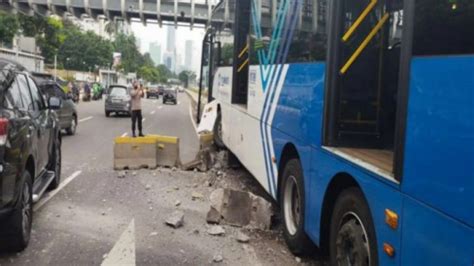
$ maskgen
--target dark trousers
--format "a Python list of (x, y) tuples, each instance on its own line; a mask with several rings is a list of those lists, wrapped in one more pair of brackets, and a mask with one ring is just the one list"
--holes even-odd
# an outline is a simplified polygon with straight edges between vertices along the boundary
[(142, 132), (142, 114), (141, 110), (133, 110), (132, 113), (132, 132), (135, 133), (136, 127), (137, 122), (138, 124), (138, 128), (140, 135)]

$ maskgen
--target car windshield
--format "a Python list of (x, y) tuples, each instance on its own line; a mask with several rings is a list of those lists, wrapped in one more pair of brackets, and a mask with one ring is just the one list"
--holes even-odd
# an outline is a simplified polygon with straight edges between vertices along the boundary
[(127, 89), (123, 87), (113, 87), (111, 90), (110, 95), (113, 96), (126, 96), (127, 94)]

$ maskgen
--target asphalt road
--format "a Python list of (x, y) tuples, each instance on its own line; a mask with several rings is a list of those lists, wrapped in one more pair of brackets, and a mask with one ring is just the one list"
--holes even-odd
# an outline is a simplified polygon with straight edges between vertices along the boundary
[[(118, 173), (113, 170), (113, 138), (130, 133), (130, 117), (114, 117), (106, 118), (102, 101), (79, 104), (79, 124), (76, 136), (64, 136), (62, 148), (63, 155), (62, 184), (58, 189), (47, 194), (35, 206), (32, 237), (29, 247), (20, 254), (0, 254), (0, 265), (115, 265), (119, 264), (140, 265), (195, 265), (212, 264), (214, 256), (220, 255), (224, 259), (220, 264), (237, 265), (291, 265), (297, 263), (284, 244), (278, 231), (258, 233), (250, 232), (251, 240), (248, 244), (238, 243), (233, 236), (241, 229), (227, 226), (225, 236), (211, 236), (206, 233), (207, 225), (205, 219), (209, 204), (206, 198), (213, 189), (203, 184), (208, 177), (208, 173), (184, 172), (165, 169), (129, 171), (126, 178), (118, 178)], [(181, 92), (178, 105), (163, 105), (160, 100), (143, 100), (144, 133), (180, 136), (181, 161), (186, 162), (192, 160), (198, 151), (198, 141), (189, 113), (189, 98)], [(177, 208), (185, 213), (185, 222), (183, 228), (173, 229), (164, 224), (165, 219)], [(191, 200), (192, 192), (202, 193), (205, 197), (201, 200)], [(180, 205), (176, 207), (176, 201), (180, 201)]]

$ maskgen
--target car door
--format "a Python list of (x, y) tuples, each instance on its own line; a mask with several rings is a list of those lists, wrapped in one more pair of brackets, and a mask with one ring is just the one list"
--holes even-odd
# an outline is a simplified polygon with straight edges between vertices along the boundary
[(16, 189), (15, 187), (22, 173), (19, 169), (23, 169), (29, 148), (33, 146), (30, 142), (29, 125), (30, 127), (31, 120), (26, 109), (23, 105), (17, 80), (13, 80), (6, 92), (0, 107), (5, 115), (6, 112), (9, 119), (8, 144), (2, 147), (4, 153), (1, 159), (4, 166), (3, 172), (0, 179), (2, 190), (0, 194), (0, 208), (13, 201)]
[(40, 163), (39, 167), (40, 171), (46, 170), (49, 159), (50, 152), (52, 149), (51, 145), (52, 141), (53, 131), (53, 121), (51, 121), (49, 112), (50, 111), (46, 106), (35, 82), (28, 76), (27, 77), (28, 83), (32, 101), (33, 109), (29, 111), (32, 115), (33, 121), (37, 126), (38, 142), (38, 146), (40, 158), (37, 159)]
[(74, 109), (74, 104), (71, 99), (69, 99), (66, 93), (56, 84), (54, 86), (55, 93), (58, 98), (62, 99), (62, 106), (60, 110), (58, 110), (60, 113), (60, 120), (61, 128), (65, 128), (69, 127), (72, 120)]
[(31, 155), (33, 156), (35, 164), (35, 169), (42, 169), (43, 162), (44, 158), (41, 155), (41, 149), (39, 140), (41, 136), (40, 127), (39, 123), (37, 121), (37, 112), (35, 112), (33, 102), (29, 88), (28, 82), (26, 76), (23, 74), (17, 74), (17, 80), (18, 84), (21, 98), (25, 112), (25, 116), (28, 117), (29, 122), (28, 125), (28, 137), (30, 140)]

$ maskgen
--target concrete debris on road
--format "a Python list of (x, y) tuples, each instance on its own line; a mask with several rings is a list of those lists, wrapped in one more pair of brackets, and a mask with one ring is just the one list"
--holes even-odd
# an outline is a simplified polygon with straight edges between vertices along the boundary
[(146, 190), (150, 190), (151, 189), (151, 185), (147, 184), (145, 187)]
[(196, 192), (193, 192), (191, 196), (193, 201), (198, 200), (202, 200), (204, 197), (204, 195), (200, 193)]
[(300, 257), (295, 257), (295, 261), (298, 263), (302, 263), (300, 262), (302, 261)]
[(213, 258), (213, 262), (219, 263), (223, 261), (223, 259), (222, 255), (215, 255)]
[[(273, 212), (271, 203), (267, 201), (263, 198), (255, 195), (253, 193), (228, 189), (224, 189), (220, 188), (213, 191), (210, 196), (210, 201), (211, 205), (207, 216), (212, 223), (223, 222), (230, 225), (265, 230), (269, 230), (271, 225), (271, 219)], [(220, 220), (216, 218), (220, 216)]]
[(181, 205), (181, 201), (177, 200), (174, 205), (177, 207)]
[(220, 236), (225, 234), (225, 230), (222, 226), (214, 225), (216, 226), (211, 226), (207, 231), (208, 234), (211, 235), (216, 236)]
[(242, 232), (240, 231), (239, 231), (236, 236), (235, 238), (238, 242), (243, 243), (248, 243), (250, 241), (250, 237)]
[(149, 236), (154, 237), (152, 236), (156, 236), (159, 234), (156, 232), (151, 232)]
[(126, 172), (122, 171), (118, 173), (117, 176), (119, 179), (122, 179), (126, 177)]
[(212, 224), (219, 224), (222, 218), (220, 212), (218, 212), (215, 208), (211, 207), (211, 208), (207, 214), (207, 215), (206, 219), (207, 223)]
[(167, 218), (165, 223), (170, 226), (176, 229), (180, 227), (184, 224), (184, 213), (181, 211), (175, 211)]

